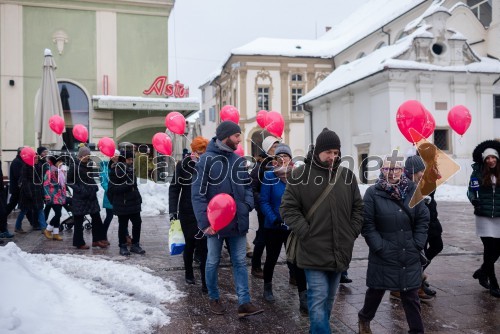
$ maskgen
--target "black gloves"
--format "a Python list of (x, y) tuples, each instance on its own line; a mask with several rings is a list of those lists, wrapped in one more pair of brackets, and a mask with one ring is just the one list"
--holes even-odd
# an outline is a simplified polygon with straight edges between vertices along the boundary
[(276, 218), (273, 223), (274, 226), (281, 226), (283, 223), (282, 219), (280, 218)]
[(178, 218), (178, 217), (177, 213), (170, 213), (169, 218), (170, 216), (170, 221), (177, 220)]

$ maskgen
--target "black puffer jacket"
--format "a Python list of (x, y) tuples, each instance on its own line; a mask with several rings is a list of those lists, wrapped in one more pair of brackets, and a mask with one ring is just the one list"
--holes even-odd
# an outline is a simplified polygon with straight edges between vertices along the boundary
[(20, 189), (19, 186), (19, 182), (21, 174), (22, 169), (25, 164), (19, 154), (18, 154), (12, 162), (10, 166), (9, 185), (10, 183), (9, 188), (11, 194), (14, 194), (19, 193)]
[(403, 203), (410, 211), (413, 217), (415, 227), (412, 229), (411, 221), (409, 217), (390, 195), (376, 184), (368, 188), (364, 196), (364, 221), (362, 233), (369, 247), (369, 256), (367, 274), (367, 286), (371, 288), (397, 291), (402, 290), (404, 291), (420, 287), (422, 278), (422, 269), (418, 252), (423, 249), (427, 238), (427, 232), (429, 220), (429, 212), (423, 201), (418, 204), (412, 209), (408, 208), (411, 197), (416, 188), (412, 182), (408, 189), (408, 194)]
[(177, 213), (183, 215), (194, 215), (194, 213), (191, 198), (191, 187), (194, 180), (193, 178), (196, 174), (195, 163), (189, 156), (177, 163), (175, 171), (172, 180), (173, 180), (169, 187), (169, 213)]
[(429, 211), (430, 217), (428, 232), (428, 236), (431, 237), (440, 236), (442, 233), (442, 226), (438, 218), (437, 205), (437, 204), (434, 198), (435, 192), (434, 190), (433, 192), (428, 195), (431, 199), (431, 201), (427, 204), (426, 202), (426, 205)]
[(80, 215), (93, 214), (100, 211), (100, 207), (98, 203), (97, 195), (98, 187), (93, 177), (98, 177), (98, 171), (88, 166), (89, 165), (78, 160), (74, 164), (70, 166), (67, 179), (67, 185), (73, 189), (72, 206), (72, 211), (73, 215)]
[(19, 182), (20, 188), (20, 200), (19, 205), (22, 210), (38, 210), (43, 209), (44, 205), (43, 184), (43, 178), (41, 169), (37, 168), (42, 166), (40, 165), (30, 166), (23, 162), (23, 166), (21, 170)]
[(133, 165), (128, 165), (120, 161), (119, 163), (112, 165), (109, 171), (109, 182), (107, 194), (110, 201), (113, 207), (114, 213), (119, 216), (122, 215), (126, 215), (138, 213), (141, 211), (142, 198), (138, 189), (137, 179), (134, 173)]

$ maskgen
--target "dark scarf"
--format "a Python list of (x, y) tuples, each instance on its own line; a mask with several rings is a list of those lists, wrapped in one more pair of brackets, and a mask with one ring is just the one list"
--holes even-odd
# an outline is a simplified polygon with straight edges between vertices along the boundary
[(286, 184), (287, 180), (287, 175), (291, 175), (290, 174), (293, 168), (293, 166), (291, 162), (286, 167), (280, 166), (282, 167), (275, 167), (274, 169), (274, 173), (280, 180)]
[(389, 183), (382, 173), (380, 173), (379, 177), (376, 183), (382, 189), (389, 194), (391, 198), (398, 200), (404, 200), (406, 197), (408, 188), (410, 184), (410, 180), (406, 176), (405, 174), (402, 174), (400, 179), (398, 183), (394, 184)]

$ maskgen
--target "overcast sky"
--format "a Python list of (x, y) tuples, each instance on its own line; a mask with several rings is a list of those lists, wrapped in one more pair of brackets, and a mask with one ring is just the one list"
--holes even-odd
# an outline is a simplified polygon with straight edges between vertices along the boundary
[(220, 67), (232, 49), (239, 47), (259, 37), (302, 39), (314, 39), (324, 34), (326, 26), (334, 26), (341, 21), (355, 9), (370, 0), (214, 0), (176, 0), (175, 5), (169, 20), (169, 82), (177, 80), (190, 87), (190, 97), (201, 97), (201, 93), (197, 88), (206, 81), (212, 73)]

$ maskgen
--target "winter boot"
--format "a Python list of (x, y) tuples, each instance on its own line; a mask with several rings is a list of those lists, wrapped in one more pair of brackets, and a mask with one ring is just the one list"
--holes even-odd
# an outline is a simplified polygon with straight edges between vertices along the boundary
[(272, 287), (272, 283), (270, 282), (268, 283), (264, 283), (264, 289), (263, 296), (266, 301), (270, 303), (274, 303), (275, 301), (275, 299), (273, 295)]
[(359, 333), (362, 334), (371, 334), (372, 332), (370, 326), (370, 321), (363, 320), (361, 317), (358, 317), (358, 321)]
[(490, 286), (490, 294), (495, 297), (498, 298), (500, 298), (500, 290), (498, 282), (496, 277), (495, 274), (489, 276)]
[(126, 244), (121, 244), (120, 247), (120, 255), (125, 256), (130, 256), (130, 253), (128, 249)]
[(145, 250), (144, 250), (140, 247), (139, 243), (135, 243), (131, 245), (130, 252), (133, 253), (144, 255), (145, 254)]
[(473, 277), (474, 279), (478, 279), (480, 285), (487, 289), (490, 289), (490, 285), (488, 281), (488, 277), (486, 273), (484, 272), (482, 268), (480, 268), (474, 272)]
[(307, 295), (307, 290), (305, 290), (300, 292), (299, 293), (299, 310), (301, 314), (301, 315), (306, 316), (308, 315)]

